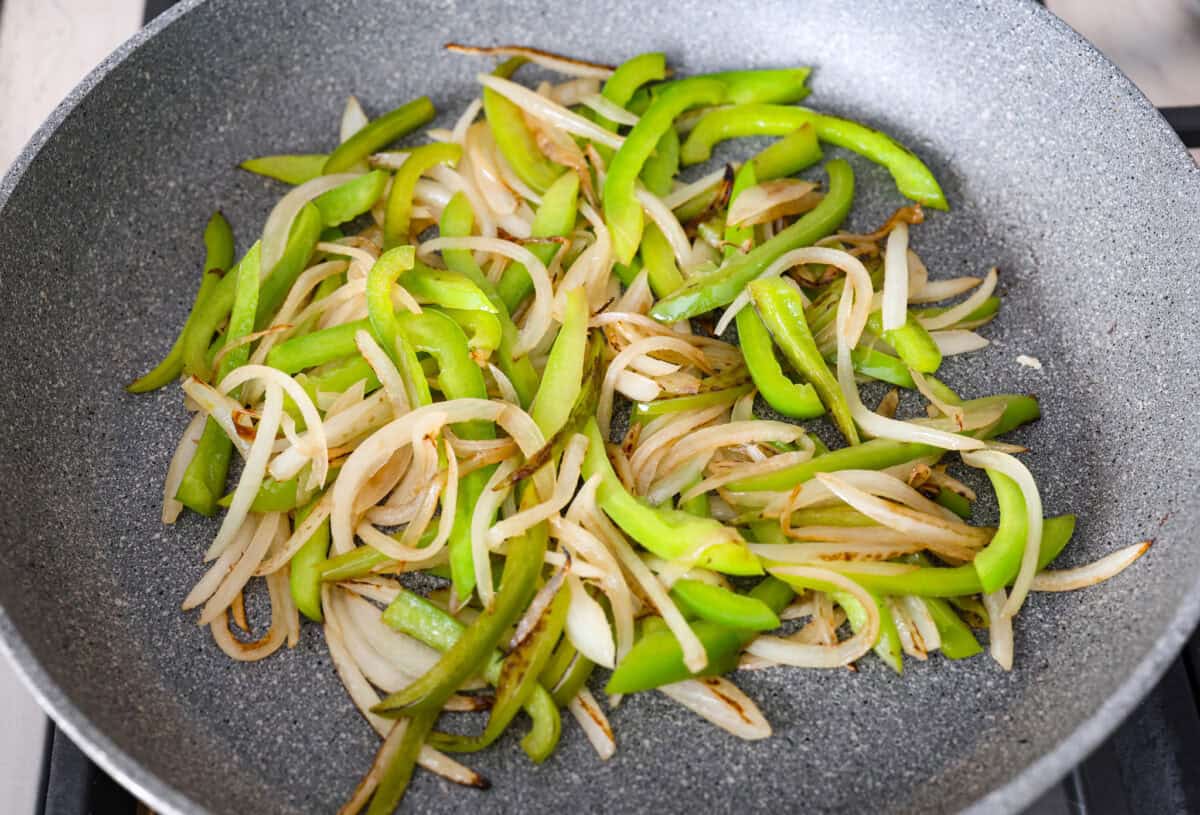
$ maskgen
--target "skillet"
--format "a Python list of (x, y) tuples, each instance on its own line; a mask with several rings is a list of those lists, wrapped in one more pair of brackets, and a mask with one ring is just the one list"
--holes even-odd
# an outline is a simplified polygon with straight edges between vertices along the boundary
[[(602, 764), (571, 725), (553, 759), (534, 770), (509, 740), (470, 760), (495, 786), (487, 794), (459, 788), (421, 772), (406, 797), (408, 809), (685, 811), (728, 805), (834, 811), (1014, 811), (1030, 801), (1102, 740), (1155, 682), (1200, 617), (1199, 501), (1200, 435), (1194, 424), (1200, 308), (1189, 287), (1200, 264), (1200, 173), (1163, 120), (1119, 71), (1051, 15), (1029, 2), (783, 2), (638, 4), (588, 0), (569, 6), (546, 2), (190, 0), (163, 16), (121, 48), (79, 86), (39, 131), (0, 186), (0, 341), (6, 364), (0, 411), (0, 641), (51, 715), (97, 762), (162, 812), (329, 812), (344, 799), (374, 751), (376, 739), (343, 694), (316, 627), (306, 627), (300, 647), (251, 666), (229, 662), (177, 604), (202, 570), (199, 558), (215, 527), (193, 516), (166, 530), (157, 523), (161, 478), (185, 417), (175, 389), (135, 399), (119, 388), (163, 353), (188, 306), (200, 257), (198, 228), (216, 206), (229, 216), (245, 249), (280, 189), (232, 168), (252, 154), (328, 149), (345, 95), (355, 92), (373, 113), (428, 92), (448, 118), (463, 108), (483, 63), (441, 52), (443, 42), (524, 43), (611, 63), (644, 50), (664, 50), (678, 70), (814, 64), (812, 105), (884, 128), (912, 147), (938, 174), (953, 210), (930, 217), (913, 237), (935, 276), (1003, 269), (1004, 312), (987, 331), (994, 344), (966, 364), (950, 360), (945, 376), (967, 395), (1026, 390), (1040, 395), (1044, 419), (1012, 437), (1029, 447), (1048, 513), (1078, 512), (1079, 530), (1059, 565), (1075, 565), (1140, 539), (1155, 538), (1150, 554), (1117, 579), (1087, 592), (1034, 596), (1016, 626), (1016, 669), (1007, 675), (986, 659), (909, 665), (902, 679), (868, 658), (859, 672), (777, 671), (738, 678), (776, 728), (771, 740), (741, 744), (653, 694), (627, 699), (613, 715), (620, 751)], [(870, 228), (901, 202), (885, 172), (856, 160), (860, 191), (850, 226)], [(1042, 359), (1040, 373), (1017, 365), (1018, 353)]]

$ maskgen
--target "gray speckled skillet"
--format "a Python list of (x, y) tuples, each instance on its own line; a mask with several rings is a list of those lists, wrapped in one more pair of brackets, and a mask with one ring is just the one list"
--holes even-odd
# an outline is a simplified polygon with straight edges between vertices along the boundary
[[(994, 344), (967, 364), (951, 360), (945, 377), (969, 395), (1024, 389), (1042, 396), (1045, 418), (1020, 433), (1050, 512), (1079, 512), (1077, 539), (1062, 560), (1074, 564), (1149, 536), (1158, 543), (1131, 571), (1093, 591), (1033, 598), (1016, 629), (1017, 669), (1006, 675), (988, 660), (911, 662), (903, 679), (865, 658), (861, 672), (769, 671), (740, 679), (776, 727), (771, 740), (739, 744), (653, 695), (628, 699), (613, 716), (622, 749), (603, 765), (571, 724), (557, 755), (531, 769), (511, 739), (472, 760), (496, 785), (480, 794), (420, 773), (406, 800), (408, 809), (698, 811), (718, 808), (884, 811), (1015, 811), (1077, 762), (1120, 721), (1170, 662), (1200, 613), (1196, 333), (1200, 308), (1191, 288), (1200, 262), (1200, 173), (1157, 113), (1112, 65), (1038, 6), (1015, 2), (792, 2), (560, 3), (211, 0), (184, 3), (117, 51), (50, 117), (0, 186), (0, 346), (6, 350), (0, 417), (0, 640), (51, 714), (95, 759), (163, 812), (329, 812), (344, 798), (373, 751), (376, 740), (345, 699), (316, 628), (307, 627), (299, 648), (248, 667), (228, 661), (177, 604), (201, 571), (199, 556), (214, 526), (190, 516), (170, 530), (158, 525), (159, 484), (184, 415), (176, 390), (134, 399), (118, 388), (165, 350), (194, 290), (200, 225), (219, 205), (248, 244), (280, 188), (232, 168), (251, 154), (328, 148), (345, 94), (356, 92), (373, 112), (428, 91), (445, 111), (461, 109), (480, 63), (440, 52), (444, 41), (523, 42), (614, 62), (643, 50), (662, 49), (683, 69), (814, 64), (812, 104), (886, 127), (932, 163), (954, 207), (917, 230), (918, 246), (937, 275), (1002, 267), (1005, 310), (987, 332)], [(886, 174), (856, 160), (861, 191), (854, 225), (874, 225), (899, 201)], [(1016, 365), (1020, 352), (1041, 358), (1041, 373)]]

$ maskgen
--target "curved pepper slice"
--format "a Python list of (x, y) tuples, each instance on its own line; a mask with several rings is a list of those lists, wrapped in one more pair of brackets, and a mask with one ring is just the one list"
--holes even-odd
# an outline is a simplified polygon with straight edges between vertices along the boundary
[(411, 216), (415, 186), (421, 175), (439, 164), (455, 165), (461, 157), (462, 147), (455, 143), (433, 143), (418, 147), (410, 151), (408, 157), (394, 174), (386, 205), (384, 225), (384, 248), (387, 249), (410, 242)]
[(371, 121), (348, 139), (340, 144), (328, 157), (323, 166), (323, 174), (331, 174), (348, 171), (371, 154), (415, 130), (433, 119), (436, 111), (430, 99), (423, 95)]

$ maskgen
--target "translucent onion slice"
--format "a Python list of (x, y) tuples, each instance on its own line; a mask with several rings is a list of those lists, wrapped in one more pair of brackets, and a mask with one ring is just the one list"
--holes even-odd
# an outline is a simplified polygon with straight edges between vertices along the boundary
[(773, 574), (817, 581), (835, 586), (858, 600), (866, 614), (863, 625), (853, 636), (832, 646), (805, 644), (774, 636), (759, 636), (746, 648), (747, 652), (782, 664), (800, 667), (828, 668), (845, 666), (867, 653), (873, 646), (879, 634), (880, 619), (875, 601), (858, 583), (831, 569), (808, 566), (786, 566), (773, 569)]
[(631, 400), (639, 402), (651, 402), (660, 395), (662, 388), (654, 381), (647, 377), (628, 370), (619, 373), (615, 386), (615, 390)]
[(892, 617), (896, 627), (897, 634), (903, 653), (914, 658), (924, 661), (928, 658), (928, 649), (918, 628), (909, 615), (907, 607), (898, 602), (896, 597), (884, 597), (883, 601)]
[(957, 429), (961, 431), (965, 429), (965, 413), (961, 406), (951, 404), (943, 400), (933, 391), (925, 377), (921, 372), (909, 367), (909, 372), (917, 389), (935, 409), (954, 423)]
[(615, 754), (616, 747), (615, 738), (610, 723), (590, 691), (585, 687), (568, 704), (568, 709), (579, 724), (588, 740), (602, 760), (606, 760)]
[(771, 727), (755, 703), (731, 682), (723, 677), (707, 677), (700, 679), (691, 679), (665, 685), (659, 688), (662, 693), (698, 715), (733, 735), (746, 740), (759, 740), (771, 737)]
[(989, 651), (994, 660), (1006, 671), (1012, 669), (1014, 653), (1012, 618), (1002, 612), (1007, 603), (1007, 596), (1004, 588), (993, 592), (982, 595), (982, 600), (989, 616)]
[(200, 625), (207, 625), (215, 620), (232, 605), (236, 597), (253, 576), (266, 554), (268, 549), (275, 539), (282, 513), (266, 513), (256, 528), (253, 536), (239, 559), (204, 605), (199, 621)]
[(940, 634), (926, 603), (921, 598), (912, 596), (901, 596), (893, 599), (903, 608), (919, 634), (927, 651), (939, 650), (941, 646)]
[(610, 120), (619, 124), (630, 126), (637, 125), (639, 117), (624, 108), (617, 105), (599, 94), (590, 94), (580, 99), (580, 103)]
[(649, 218), (657, 225), (671, 246), (677, 262), (682, 267), (688, 265), (692, 255), (692, 245), (678, 219), (662, 199), (639, 185), (635, 194)]
[(306, 203), (324, 193), (359, 176), (355, 173), (339, 173), (328, 175), (323, 175), (297, 186), (288, 192), (273, 208), (264, 225), (260, 259), (260, 279), (265, 278), (282, 257), (293, 220)]
[(606, 615), (600, 604), (588, 594), (582, 580), (573, 574), (567, 576), (567, 585), (570, 595), (565, 632), (567, 637), (580, 653), (598, 665), (611, 669), (615, 666), (615, 645), (612, 632)]
[[(429, 170), (429, 175), (437, 181), (446, 193), (445, 202), (440, 204), (440, 209), (444, 207), (454, 193), (461, 192), (466, 196), (476, 217), (477, 229), (482, 237), (496, 238), (499, 214), (491, 209), (486, 199), (474, 184), (472, 179), (445, 165), (437, 165)], [(469, 156), (462, 158), (457, 166), (461, 169), (467, 169), (463, 166), (469, 163)], [(420, 181), (413, 192), (420, 193), (423, 188)]]
[(853, 419), (865, 433), (877, 437), (920, 443), (951, 450), (970, 450), (982, 448), (985, 443), (979, 440), (881, 416), (871, 411), (862, 402), (858, 391), (850, 355), (851, 348), (845, 327), (850, 317), (850, 290), (847, 286), (839, 303), (837, 319), (837, 370), (839, 385), (849, 405)]
[(409, 411), (410, 407), (403, 381), (394, 363), (367, 331), (359, 329), (354, 336), (357, 348), (376, 374), (392, 407), (394, 417), (398, 418)]
[(495, 549), (506, 540), (519, 536), (534, 526), (556, 515), (568, 505), (577, 488), (583, 459), (588, 446), (588, 437), (577, 433), (570, 439), (563, 453), (557, 481), (553, 491), (546, 499), (492, 526), (488, 533), (487, 542), (489, 549)]
[(343, 143), (364, 127), (370, 121), (356, 96), (350, 95), (347, 99), (340, 122), (339, 133), (339, 140)]
[(468, 131), (479, 114), (482, 108), (482, 98), (476, 97), (467, 106), (457, 120), (451, 132), (450, 141), (462, 145), (466, 143)]
[(901, 328), (907, 320), (908, 286), (909, 280), (908, 257), (908, 224), (902, 221), (895, 226), (888, 236), (885, 255), (883, 298), (881, 310), (882, 326), (885, 331)]
[(806, 212), (819, 202), (820, 196), (815, 183), (796, 179), (786, 178), (759, 183), (742, 191), (730, 207), (727, 214), (727, 222), (734, 227), (750, 226), (772, 221), (778, 218)]
[(599, 580), (599, 586), (608, 598), (613, 617), (616, 639), (615, 660), (622, 660), (634, 643), (634, 600), (620, 567), (613, 555), (597, 537), (579, 525), (580, 513), (572, 505), (571, 519), (550, 518), (550, 534), (569, 551), (576, 560), (575, 567), (578, 571), (580, 562), (590, 563), (601, 571), (603, 576)]
[(1143, 555), (1152, 546), (1152, 541), (1147, 540), (1140, 543), (1125, 547), (1084, 566), (1062, 570), (1045, 570), (1037, 574), (1032, 583), (1032, 591), (1053, 592), (1071, 591), (1096, 585), (1117, 575)]
[(597, 79), (606, 79), (616, 70), (613, 66), (581, 60), (526, 46), (509, 45), (485, 47), (453, 43), (447, 43), (444, 48), (455, 53), (509, 57), (520, 56), (549, 70), (569, 76), (586, 77)]
[(1027, 518), (1027, 537), (1022, 556), (1020, 569), (1001, 612), (1010, 619), (1018, 612), (1032, 585), (1037, 569), (1037, 563), (1042, 541), (1043, 521), (1043, 509), (1039, 491), (1032, 475), (1026, 466), (1013, 456), (993, 450), (986, 450), (962, 455), (962, 459), (968, 466), (994, 470), (1013, 480), (1019, 488), (1025, 501)]
[(988, 346), (990, 342), (985, 338), (971, 330), (959, 329), (930, 331), (931, 337), (944, 357), (957, 355), (980, 350)]
[(948, 279), (925, 282), (921, 288), (910, 290), (909, 303), (918, 304), (939, 302), (962, 294), (977, 286), (983, 281), (979, 278), (970, 276), (964, 276)]
[(811, 459), (814, 451), (809, 449), (778, 454), (759, 462), (751, 462), (728, 469), (720, 474), (711, 476), (685, 491), (681, 496), (681, 501), (686, 501), (704, 493), (721, 487), (728, 483), (759, 475), (770, 473), (802, 463)]
[(563, 106), (568, 108), (583, 104), (584, 98), (599, 96), (600, 84), (596, 78), (588, 77), (579, 77), (548, 87), (545, 82), (539, 87), (538, 92)]
[(986, 275), (981, 285), (966, 299), (942, 313), (932, 317), (920, 318), (920, 322), (927, 330), (932, 331), (949, 328), (961, 320), (965, 319), (974, 311), (985, 303), (995, 290), (998, 280), (998, 270), (994, 266)]
[(514, 357), (523, 356), (539, 344), (549, 330), (552, 318), (551, 311), (554, 296), (552, 284), (545, 265), (534, 255), (523, 247), (513, 242), (483, 237), (460, 237), (456, 238), (436, 238), (421, 244), (419, 251), (423, 254), (450, 249), (463, 249), (496, 253), (524, 265), (534, 285), (534, 302), (526, 313), (513, 350)]
[[(507, 496), (511, 493), (511, 487), (499, 487), (518, 467), (517, 459), (508, 459), (500, 464), (489, 479), (477, 502), (472, 514), (471, 531), (471, 541), (476, 582), (476, 591), (484, 608), (490, 608), (494, 598), (494, 592), (490, 559), (491, 555), (488, 545), (489, 525)], [(462, 602), (467, 598), (459, 598)]]
[(669, 351), (678, 354), (689, 361), (706, 368), (707, 363), (702, 352), (691, 344), (677, 337), (653, 336), (632, 343), (620, 352), (609, 365), (602, 383), (596, 415), (602, 436), (606, 437), (610, 429), (615, 387), (618, 376), (637, 357), (651, 353)]
[(790, 443), (806, 436), (804, 428), (786, 422), (756, 419), (742, 422), (733, 422), (701, 429), (692, 434), (671, 449), (662, 462), (660, 469), (669, 473), (682, 462), (702, 452), (712, 452), (723, 447), (745, 444), (772, 443)]
[(287, 637), (287, 627), (284, 617), (284, 606), (289, 590), (286, 577), (279, 572), (267, 577), (267, 583), (271, 609), (271, 620), (268, 632), (259, 640), (252, 642), (244, 642), (236, 638), (229, 629), (227, 612), (223, 612), (210, 624), (210, 629), (217, 644), (225, 654), (238, 661), (248, 662), (261, 660), (271, 655), (283, 645)]
[(175, 498), (185, 473), (195, 455), (197, 447), (207, 421), (207, 416), (203, 413), (197, 413), (188, 424), (171, 459), (164, 482), (163, 491), (162, 522), (166, 524), (174, 524), (183, 509), (183, 504)]
[(690, 183), (677, 187), (669, 194), (663, 198), (664, 204), (674, 210), (678, 208), (685, 203), (719, 185), (726, 178), (727, 170), (723, 168), (714, 171)]
[(643, 430), (640, 443), (628, 461), (635, 479), (638, 494), (645, 494), (657, 476), (660, 463), (672, 444), (697, 428), (717, 419), (726, 412), (727, 406), (718, 405), (695, 411), (680, 412), (674, 416), (666, 416), (651, 422)]
[[(256, 436), (247, 456), (230, 505), (216, 537), (207, 551), (205, 560), (216, 559), (230, 543), (238, 529), (245, 520), (266, 474), (267, 464), (283, 412), (283, 390), (274, 381), (269, 381), (261, 417), (255, 429)], [(229, 381), (235, 371), (223, 380), (222, 385)]]
[(465, 144), (475, 183), (492, 210), (501, 215), (510, 215), (516, 211), (517, 202), (504, 183), (495, 161), (495, 150), (490, 131), (485, 123), (479, 123), (467, 129)]
[(618, 150), (623, 143), (624, 139), (545, 97), (519, 84), (503, 78), (487, 74), (479, 74), (476, 79), (483, 85), (505, 97), (533, 117), (544, 120), (568, 132)]

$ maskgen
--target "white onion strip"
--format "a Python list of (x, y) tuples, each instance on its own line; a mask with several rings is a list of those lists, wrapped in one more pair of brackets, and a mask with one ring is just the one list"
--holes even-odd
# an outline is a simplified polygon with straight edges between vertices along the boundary
[(1152, 542), (1148, 540), (1140, 543), (1125, 547), (1084, 566), (1062, 570), (1046, 570), (1036, 574), (1031, 587), (1033, 591), (1044, 592), (1054, 592), (1071, 591), (1092, 586), (1114, 577), (1142, 556), (1150, 547)]
[(908, 288), (909, 276), (907, 250), (908, 252), (908, 226), (906, 222), (899, 221), (888, 236), (885, 253), (883, 298), (881, 310), (882, 327), (885, 332), (903, 327), (907, 319)]
[(666, 351), (674, 352), (699, 365), (707, 365), (702, 353), (693, 345), (677, 337), (653, 336), (632, 343), (617, 354), (607, 369), (601, 388), (596, 414), (602, 437), (606, 437), (610, 430), (615, 387), (618, 376), (632, 361), (641, 355)]
[(1043, 523), (1043, 509), (1039, 491), (1032, 475), (1026, 466), (1011, 455), (992, 450), (986, 450), (962, 455), (963, 462), (970, 466), (985, 469), (990, 469), (1002, 474), (1013, 480), (1019, 488), (1025, 501), (1027, 518), (1027, 536), (1022, 556), (1020, 569), (1001, 612), (1010, 619), (1018, 612), (1032, 585), (1037, 569), (1037, 563), (1042, 541)]
[(199, 620), (200, 625), (206, 625), (217, 619), (233, 602), (236, 596), (250, 580), (265, 556), (269, 547), (276, 537), (282, 513), (266, 513), (257, 527), (249, 544), (228, 574), (205, 604)]
[(195, 455), (197, 447), (207, 421), (206, 413), (198, 412), (188, 424), (171, 459), (164, 482), (163, 491), (162, 520), (163, 524), (173, 524), (182, 512), (183, 504), (175, 498), (187, 469)]
[(980, 350), (991, 344), (988, 340), (972, 330), (958, 329), (931, 331), (930, 336), (934, 341), (943, 357), (947, 357)]
[(998, 280), (998, 269), (993, 267), (986, 275), (981, 285), (966, 299), (942, 313), (932, 317), (919, 318), (921, 325), (930, 331), (949, 328), (967, 317), (974, 311), (985, 303), (995, 290)]
[(603, 608), (587, 591), (582, 581), (573, 573), (566, 577), (570, 597), (565, 628), (567, 638), (583, 656), (600, 666), (612, 669), (615, 664), (615, 645), (612, 631)]
[(807, 566), (786, 566), (773, 569), (773, 573), (784, 578), (789, 577), (819, 581), (824, 584), (831, 584), (853, 596), (861, 605), (866, 614), (865, 622), (853, 636), (832, 646), (808, 644), (768, 635), (756, 638), (746, 649), (748, 653), (780, 663), (799, 667), (828, 668), (844, 666), (861, 657), (873, 647), (879, 633), (880, 619), (875, 600), (856, 582), (830, 569)]
[[(471, 529), (471, 542), (476, 582), (476, 591), (484, 608), (490, 608), (493, 601), (495, 592), (493, 584), (488, 543), (488, 528), (491, 521), (510, 492), (512, 488), (497, 489), (500, 484), (517, 469), (517, 459), (511, 458), (500, 464), (489, 479), (477, 502), (472, 514)], [(467, 598), (457, 598), (463, 602)]]
[(568, 505), (578, 485), (583, 458), (588, 446), (588, 437), (582, 434), (575, 434), (568, 443), (563, 454), (558, 478), (553, 493), (539, 502), (492, 526), (487, 535), (487, 547), (494, 550), (505, 541), (518, 536), (534, 526), (556, 515)]
[(260, 258), (260, 280), (266, 277), (273, 269), (283, 255), (292, 222), (307, 202), (328, 191), (360, 176), (355, 173), (340, 173), (320, 176), (291, 189), (273, 208), (264, 225)]
[(669, 194), (663, 197), (664, 204), (673, 210), (714, 187), (722, 182), (726, 175), (726, 170), (722, 168), (714, 171), (688, 184), (677, 187)]
[(619, 124), (633, 126), (638, 123), (639, 117), (624, 108), (617, 105), (599, 94), (590, 94), (580, 99), (580, 103), (610, 120)]
[(551, 310), (554, 296), (552, 283), (545, 265), (534, 255), (522, 246), (509, 241), (483, 237), (460, 237), (456, 238), (436, 238), (421, 244), (419, 251), (423, 254), (449, 249), (462, 249), (495, 253), (509, 258), (524, 265), (534, 285), (534, 298), (532, 306), (527, 311), (512, 353), (515, 358), (525, 355), (540, 343), (549, 329), (552, 318)]
[(1012, 618), (1003, 613), (1003, 609), (1006, 605), (1006, 591), (1002, 588), (994, 592), (981, 595), (989, 617), (989, 651), (994, 660), (1006, 671), (1012, 669), (1014, 649)]
[(605, 79), (611, 76), (615, 70), (613, 66), (581, 60), (526, 46), (509, 45), (485, 47), (453, 43), (448, 43), (444, 47), (451, 52), (472, 55), (486, 55), (506, 57), (522, 56), (531, 62), (540, 66), (564, 75), (597, 79)]
[[(932, 281), (927, 281), (919, 288), (910, 288), (909, 303), (916, 304), (939, 302), (962, 294), (977, 286), (983, 281), (979, 278), (968, 275), (954, 278)], [(910, 267), (914, 265), (910, 256)]]
[(670, 245), (678, 264), (682, 267), (687, 266), (692, 254), (692, 245), (678, 219), (662, 199), (639, 185), (635, 193), (637, 199), (651, 220), (660, 229)]
[(658, 688), (663, 694), (715, 725), (744, 740), (759, 740), (771, 737), (771, 727), (755, 703), (731, 682), (723, 677), (706, 677), (701, 679), (691, 679), (665, 685)]
[(602, 760), (606, 760), (615, 754), (616, 747), (615, 738), (610, 723), (590, 691), (585, 687), (568, 704), (568, 709), (579, 724), (585, 735)]
[(487, 74), (478, 74), (477, 79), (481, 84), (508, 99), (533, 117), (543, 120), (568, 132), (618, 150), (623, 143), (624, 139), (560, 105), (513, 81)]

